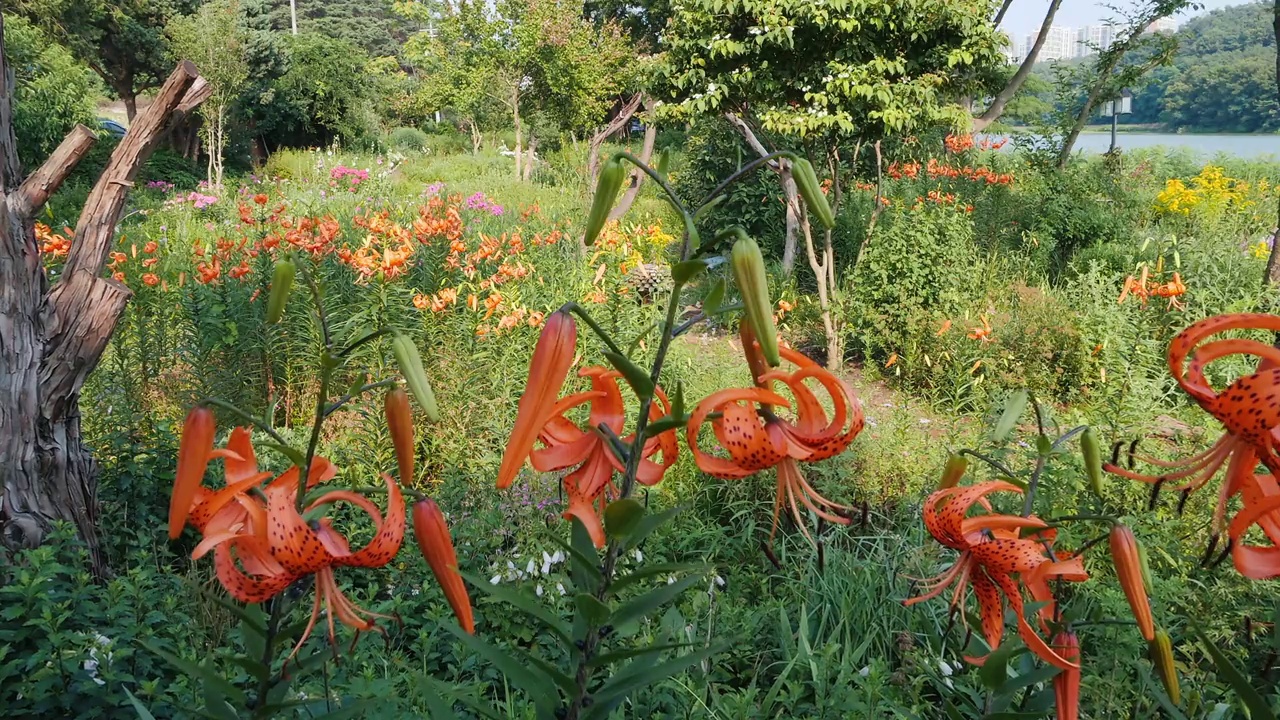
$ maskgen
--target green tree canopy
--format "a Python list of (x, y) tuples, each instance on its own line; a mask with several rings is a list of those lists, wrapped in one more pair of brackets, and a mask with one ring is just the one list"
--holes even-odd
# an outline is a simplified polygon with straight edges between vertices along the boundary
[(680, 111), (692, 115), (730, 111), (751, 113), (764, 129), (792, 136), (829, 135), (869, 138), (910, 132), (933, 123), (965, 124), (968, 115), (954, 102), (970, 75), (982, 68), (1001, 63), (997, 33), (988, 21), (993, 11), (990, 3), (967, 0), (828, 0), (776, 0), (764, 3), (741, 0), (690, 0), (676, 5), (666, 37), (668, 86)]
[(201, 0), (16, 0), (12, 5), (13, 9), (47, 32), (54, 40), (68, 48), (76, 58), (91, 68), (124, 103), (130, 120), (136, 113), (136, 97), (142, 90), (159, 85), (170, 71), (172, 63), (164, 29), (173, 16), (192, 13)]
[(67, 49), (51, 41), (45, 33), (21, 17), (10, 17), (4, 21), (4, 50), (7, 63), (15, 72), (16, 83), (13, 107), (13, 124), (20, 158), (28, 168), (36, 167), (57, 145), (77, 123), (93, 125), (96, 101), (102, 90), (92, 72), (75, 60)]

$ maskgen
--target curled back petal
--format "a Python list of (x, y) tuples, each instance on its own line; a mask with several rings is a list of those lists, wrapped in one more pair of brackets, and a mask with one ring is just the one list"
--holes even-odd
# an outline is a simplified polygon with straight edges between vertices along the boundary
[(738, 479), (754, 474), (754, 470), (745, 469), (737, 463), (705, 453), (699, 448), (698, 437), (701, 427), (710, 413), (722, 411), (726, 407), (741, 401), (789, 406), (788, 400), (777, 394), (760, 388), (732, 388), (719, 391), (709, 396), (697, 405), (689, 420), (686, 430), (686, 442), (692, 452), (696, 464), (702, 471), (714, 476), (727, 479)]

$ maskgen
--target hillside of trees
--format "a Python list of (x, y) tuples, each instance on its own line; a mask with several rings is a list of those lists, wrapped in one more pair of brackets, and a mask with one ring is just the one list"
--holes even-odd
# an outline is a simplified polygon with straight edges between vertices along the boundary
[[(1178, 48), (1171, 64), (1151, 70), (1141, 85), (1134, 87), (1133, 113), (1121, 119), (1124, 124), (1156, 125), (1170, 131), (1239, 133), (1273, 132), (1280, 129), (1280, 115), (1276, 101), (1276, 54), (1272, 4), (1259, 2), (1218, 9), (1189, 20), (1177, 32)], [(1042, 64), (1024, 90), (1022, 102), (1034, 110), (1053, 106), (1055, 70), (1052, 63)], [(1026, 114), (1013, 113), (1012, 119), (1026, 118)], [(1129, 62), (1141, 61), (1137, 54)]]

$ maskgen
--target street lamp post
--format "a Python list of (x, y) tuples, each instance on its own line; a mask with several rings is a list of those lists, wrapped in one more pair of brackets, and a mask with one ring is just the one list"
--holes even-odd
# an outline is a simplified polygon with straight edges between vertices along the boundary
[(1117, 135), (1118, 117), (1123, 114), (1132, 114), (1132, 92), (1126, 88), (1121, 90), (1120, 96), (1104, 103), (1102, 107), (1102, 116), (1111, 116), (1111, 132), (1110, 153), (1114, 153), (1117, 148)]

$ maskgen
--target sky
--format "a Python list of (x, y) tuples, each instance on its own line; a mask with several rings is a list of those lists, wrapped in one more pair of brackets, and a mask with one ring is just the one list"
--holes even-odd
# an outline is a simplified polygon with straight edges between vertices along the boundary
[[(1015, 38), (1038, 30), (1049, 4), (1047, 0), (1014, 0), (1001, 26)], [(1091, 24), (1097, 24), (1109, 17), (1113, 17), (1114, 13), (1096, 0), (1065, 0), (1055, 17), (1054, 24), (1073, 27), (1079, 27)], [(1199, 0), (1205, 9), (1198, 11), (1188, 11), (1176, 17), (1181, 23), (1193, 15), (1213, 9), (1245, 3), (1241, 0)], [(1139, 5), (1133, 0), (1113, 0), (1104, 4), (1122, 8), (1135, 7)]]

